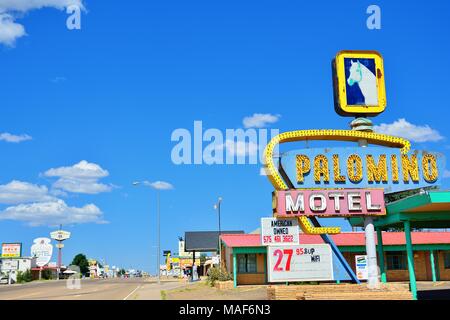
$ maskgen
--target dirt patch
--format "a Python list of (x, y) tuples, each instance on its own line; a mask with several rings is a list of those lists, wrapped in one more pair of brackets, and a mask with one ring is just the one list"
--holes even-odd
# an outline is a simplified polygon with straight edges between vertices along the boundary
[(225, 290), (219, 290), (213, 287), (211, 287), (205, 282), (201, 282), (196, 284), (192, 284), (185, 287), (172, 290), (165, 291), (165, 296), (167, 300), (267, 300), (267, 290), (266, 286), (246, 286)]

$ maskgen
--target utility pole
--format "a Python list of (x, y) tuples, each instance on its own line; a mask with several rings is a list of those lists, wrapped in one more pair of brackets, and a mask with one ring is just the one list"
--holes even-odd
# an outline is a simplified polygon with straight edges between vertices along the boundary
[(158, 278), (158, 282), (159, 286), (161, 284), (160, 273), (160, 193), (158, 189), (156, 190), (157, 194), (157, 230), (158, 246), (157, 251), (158, 249), (157, 256), (157, 266)]
[[(160, 251), (161, 253), (160, 246), (161, 242), (160, 241), (160, 190), (169, 190), (174, 188), (171, 184), (159, 181), (154, 183), (151, 183), (147, 181), (139, 182), (141, 181), (136, 181), (131, 184), (134, 186), (138, 186), (142, 184), (146, 186), (150, 186), (152, 188), (156, 190), (157, 196), (157, 251), (158, 249), (157, 256), (157, 266), (158, 284), (161, 284), (160, 273)], [(162, 188), (156, 184), (160, 183), (158, 184), (164, 184), (164, 188)]]
[(221, 239), (220, 241), (221, 233), (221, 207), (222, 197), (220, 197), (219, 196), (218, 201), (214, 206), (214, 207), (218, 212), (218, 226), (219, 232), (218, 237), (219, 255), (219, 267), (223, 266), (222, 265), (221, 248)]

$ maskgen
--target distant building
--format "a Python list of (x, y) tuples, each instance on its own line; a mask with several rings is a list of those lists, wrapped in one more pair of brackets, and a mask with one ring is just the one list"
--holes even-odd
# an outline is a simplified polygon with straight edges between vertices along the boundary
[(11, 274), (11, 278), (15, 283), (17, 280), (17, 274), (20, 270), (20, 272), (24, 272), (27, 270), (31, 270), (36, 267), (36, 257), (20, 257), (16, 258), (0, 258), (0, 272), (6, 275), (10, 273)]

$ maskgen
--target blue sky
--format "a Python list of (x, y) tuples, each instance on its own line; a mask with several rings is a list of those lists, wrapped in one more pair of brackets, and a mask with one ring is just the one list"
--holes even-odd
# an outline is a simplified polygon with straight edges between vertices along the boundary
[[(272, 187), (257, 165), (174, 165), (171, 160), (171, 133), (178, 128), (193, 130), (193, 122), (201, 119), (205, 128), (242, 128), (244, 118), (256, 113), (276, 115), (278, 121), (267, 126), (281, 131), (312, 128), (348, 128), (349, 118), (340, 117), (334, 112), (331, 79), (331, 60), (338, 51), (345, 49), (378, 50), (384, 57), (388, 107), (386, 111), (374, 119), (375, 124), (391, 124), (390, 129), (415, 134), (413, 148), (440, 151), (448, 156), (450, 148), (449, 105), (450, 44), (447, 40), (449, 32), (450, 4), (445, 1), (410, 2), (376, 1), (381, 9), (382, 30), (368, 30), (366, 9), (373, 1), (326, 1), (309, 3), (296, 1), (175, 1), (130, 1), (126, 3), (84, 0), (86, 10), (81, 17), (81, 30), (67, 30), (66, 25), (67, 13), (51, 6), (22, 12), (5, 12), (26, 29), (26, 35), (15, 38), (14, 44), (0, 43), (0, 81), (1, 89), (0, 134), (27, 135), (32, 138), (17, 144), (0, 138), (0, 186), (18, 181), (47, 188), (47, 195), (62, 200), (66, 206), (80, 209), (92, 203), (101, 213), (101, 223), (81, 223), (64, 226), (72, 235), (63, 252), (63, 261), (68, 264), (76, 253), (82, 252), (111, 264), (154, 271), (156, 248), (156, 190), (144, 186), (132, 187), (134, 180), (166, 181), (175, 186), (173, 190), (161, 191), (162, 249), (177, 250), (177, 237), (188, 231), (217, 229), (217, 217), (212, 207), (218, 196), (223, 196), (222, 229), (251, 231), (257, 228), (261, 217), (270, 215)], [(28, 255), (33, 238), (49, 235), (49, 225), (29, 226), (26, 221), (0, 220), (0, 242), (22, 242)], [(94, 176), (81, 178), (73, 173), (73, 166), (86, 160)], [(22, 204), (1, 203), (0, 210)], [(344, 227), (346, 222), (333, 220)], [(448, 188), (447, 178), (442, 187)]]

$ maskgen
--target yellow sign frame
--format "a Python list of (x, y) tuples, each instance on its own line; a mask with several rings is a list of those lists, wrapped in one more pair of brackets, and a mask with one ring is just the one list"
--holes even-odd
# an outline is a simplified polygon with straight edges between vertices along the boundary
[[(287, 185), (278, 171), (274, 161), (273, 155), (276, 145), (288, 142), (295, 142), (307, 140), (323, 140), (346, 141), (358, 142), (360, 140), (365, 140), (369, 143), (389, 147), (400, 148), (402, 154), (407, 154), (411, 146), (409, 141), (403, 138), (370, 132), (347, 130), (342, 130), (324, 129), (322, 130), (299, 130), (282, 133), (274, 137), (267, 145), (264, 152), (265, 171), (270, 181), (276, 190), (285, 190), (289, 189)], [(312, 234), (337, 234), (341, 231), (339, 227), (314, 227), (306, 216), (298, 217), (300, 226), (305, 233)]]
[[(373, 116), (382, 113), (386, 107), (386, 96), (384, 72), (383, 58), (382, 58), (381, 54), (376, 51), (349, 51), (347, 50), (338, 52), (335, 58), (334, 64), (335, 70), (334, 88), (335, 92), (336, 110), (340, 115), (347, 116), (362, 115)], [(378, 99), (378, 106), (347, 105), (346, 79), (344, 61), (345, 58), (364, 59), (374, 59), (375, 62), (376, 72)]]

